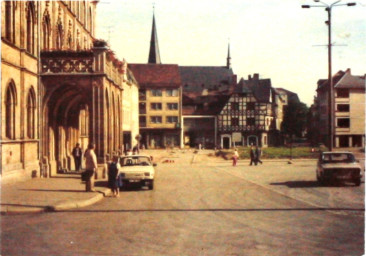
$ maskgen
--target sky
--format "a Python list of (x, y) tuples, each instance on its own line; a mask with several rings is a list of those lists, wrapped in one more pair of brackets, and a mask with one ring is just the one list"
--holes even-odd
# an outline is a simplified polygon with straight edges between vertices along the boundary
[[(229, 41), (232, 69), (239, 79), (258, 73), (262, 79), (270, 78), (274, 88), (284, 88), (298, 94), (301, 101), (310, 106), (316, 93), (317, 80), (328, 78), (328, 28), (325, 22), (328, 18), (326, 11), (322, 8), (302, 9), (301, 4), (320, 5), (312, 0), (165, 0), (101, 0), (97, 7), (97, 37), (107, 40), (119, 59), (124, 59), (129, 63), (147, 63), (150, 43), (153, 9), (154, 8), (161, 61), (165, 64), (177, 64), (181, 66), (225, 66)], [(332, 73), (350, 68), (353, 75), (366, 75), (366, 0), (356, 0), (356, 6), (338, 6), (332, 8)], [(336, 1), (322, 0), (326, 4), (331, 4)], [(353, 2), (342, 0), (339, 4)]]

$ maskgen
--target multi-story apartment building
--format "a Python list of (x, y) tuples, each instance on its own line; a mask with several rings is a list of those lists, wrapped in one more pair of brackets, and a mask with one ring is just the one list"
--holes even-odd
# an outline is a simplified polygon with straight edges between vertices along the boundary
[(161, 148), (171, 146), (180, 146), (181, 136), (182, 97), (182, 91), (178, 65), (162, 64), (130, 64), (129, 66), (139, 84), (139, 119), (141, 139), (141, 144), (149, 148)]
[[(334, 139), (334, 145), (336, 148), (359, 147), (365, 147), (365, 76), (356, 76), (351, 74), (351, 70), (347, 69), (346, 71), (338, 71), (333, 77), (335, 106), (334, 107), (334, 130), (335, 134)], [(329, 93), (328, 89), (329, 85), (328, 80), (319, 80), (318, 82), (317, 95), (313, 106), (316, 110), (317, 113), (313, 116), (317, 118), (315, 121), (319, 130), (317, 134), (317, 141), (323, 143), (328, 144), (329, 132), (329, 105), (328, 101)]]
[(74, 169), (71, 152), (76, 143), (80, 143), (84, 149), (90, 141), (96, 143), (96, 152), (100, 169), (104, 168), (107, 156), (123, 150), (122, 111), (123, 85), (128, 79), (126, 65), (111, 52), (103, 41), (95, 40), (95, 17), (97, 1), (2, 1), (1, 6), (2, 10), (1, 71), (1, 101), (2, 107), (1, 152), (2, 156), (1, 169), (3, 180), (23, 176), (38, 175), (47, 176), (55, 174), (59, 169)]

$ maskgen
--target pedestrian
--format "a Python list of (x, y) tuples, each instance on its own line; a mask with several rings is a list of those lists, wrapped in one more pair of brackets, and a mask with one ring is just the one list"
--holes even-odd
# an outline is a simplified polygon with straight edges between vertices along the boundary
[(261, 149), (257, 146), (256, 145), (255, 154), (255, 164), (257, 165), (258, 162), (262, 164), (263, 164), (263, 163), (260, 159), (262, 153)]
[(81, 148), (79, 143), (78, 142), (74, 148), (73, 147), (72, 154), (74, 158), (75, 168), (75, 169), (78, 173), (79, 172), (81, 168), (81, 164), (82, 154), (83, 152)]
[(237, 161), (239, 157), (239, 155), (237, 150), (235, 147), (234, 151), (232, 159), (233, 159), (233, 166), (236, 166), (237, 165)]
[(94, 153), (95, 145), (92, 143), (91, 142), (88, 146), (88, 148), (85, 153), (84, 156), (86, 160), (85, 165), (86, 173), (86, 191), (89, 192), (94, 192), (94, 175), (97, 170), (97, 160), (95, 152)]
[(133, 155), (138, 155), (139, 153), (139, 146), (137, 143), (133, 148)]
[(119, 197), (119, 188), (118, 177), (120, 166), (119, 161), (119, 157), (117, 156), (115, 156), (113, 160), (109, 165), (108, 170), (108, 183), (110, 188), (111, 188), (113, 195), (113, 196), (118, 197)]
[(255, 161), (255, 154), (253, 146), (251, 146), (250, 149), (250, 165), (252, 165), (254, 163), (256, 166), (257, 164)]

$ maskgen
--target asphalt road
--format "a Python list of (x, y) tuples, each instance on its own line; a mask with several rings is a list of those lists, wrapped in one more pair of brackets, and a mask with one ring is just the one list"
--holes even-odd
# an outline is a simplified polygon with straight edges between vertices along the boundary
[(216, 163), (205, 161), (193, 165), (189, 160), (173, 164), (158, 164), (154, 191), (134, 189), (122, 192), (120, 198), (109, 197), (92, 206), (71, 211), (28, 215), (1, 216), (2, 255), (170, 255), (297, 255), (320, 255), (325, 256), (364, 255), (364, 182), (359, 188), (352, 185), (329, 187), (319, 186), (315, 180), (314, 163), (310, 161), (293, 164), (264, 162), (261, 166), (249, 166), (243, 161), (236, 168), (227, 163)]

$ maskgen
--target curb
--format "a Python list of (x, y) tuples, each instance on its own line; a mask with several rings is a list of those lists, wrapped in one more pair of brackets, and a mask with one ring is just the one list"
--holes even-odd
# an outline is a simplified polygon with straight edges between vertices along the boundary
[(75, 201), (71, 201), (58, 204), (49, 206), (35, 207), (8, 206), (2, 207), (1, 206), (0, 214), (2, 215), (15, 214), (25, 214), (51, 212), (65, 211), (66, 210), (75, 209), (83, 207), (89, 206), (98, 202), (111, 193), (111, 190), (108, 188), (104, 188), (100, 190), (97, 190), (97, 194), (91, 198), (90, 199)]

